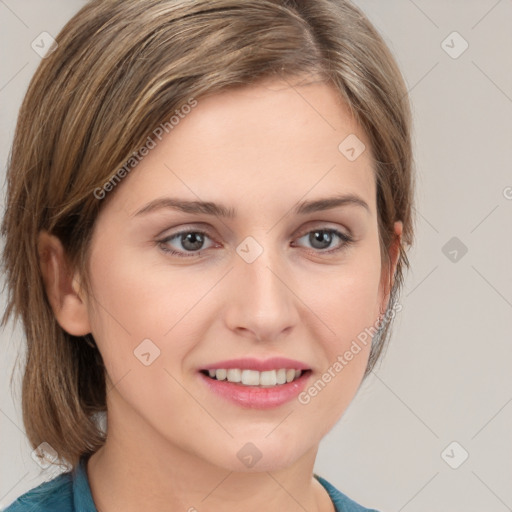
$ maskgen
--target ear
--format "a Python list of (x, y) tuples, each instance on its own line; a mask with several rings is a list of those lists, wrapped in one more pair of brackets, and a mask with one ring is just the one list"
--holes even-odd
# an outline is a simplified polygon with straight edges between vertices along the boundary
[(380, 286), (381, 286), (381, 314), (384, 314), (388, 306), (392, 287), (394, 283), (394, 277), (400, 254), (400, 249), (403, 226), (401, 221), (394, 222), (394, 238), (389, 248), (389, 267), (383, 270)]
[(39, 261), (47, 296), (57, 321), (64, 330), (73, 336), (82, 336), (91, 332), (87, 306), (80, 295), (79, 285), (80, 281), (78, 273), (73, 274), (72, 270), (68, 264), (65, 252), (61, 242), (57, 237), (41, 230), (38, 237), (38, 249)]

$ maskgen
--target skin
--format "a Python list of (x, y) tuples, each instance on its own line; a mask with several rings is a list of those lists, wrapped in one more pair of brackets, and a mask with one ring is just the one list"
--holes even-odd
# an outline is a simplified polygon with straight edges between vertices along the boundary
[[(402, 223), (395, 223), (396, 243), (390, 248), (391, 267), (381, 268), (376, 205), (376, 192), (369, 141), (332, 88), (318, 81), (289, 86), (289, 82), (271, 80), (198, 100), (198, 106), (177, 125), (115, 189), (95, 223), (90, 257), (93, 297), (87, 297), (80, 288), (79, 272), (66, 273), (66, 258), (58, 239), (43, 232), (40, 236), (41, 265), (49, 297), (59, 324), (72, 335), (93, 334), (107, 367), (108, 438), (104, 447), (91, 457), (87, 469), (94, 501), (102, 512), (152, 510), (199, 510), (334, 511), (329, 495), (312, 475), (319, 442), (342, 416), (361, 384), (369, 353), (369, 343), (306, 406), (294, 400), (271, 410), (245, 409), (211, 393), (197, 375), (201, 366), (241, 356), (262, 359), (280, 355), (307, 363), (312, 370), (308, 386), (317, 380), (368, 326), (373, 326), (389, 300), (388, 272), (395, 273)], [(221, 203), (238, 211), (233, 219), (164, 209), (138, 216), (133, 215), (148, 202), (165, 196)], [(335, 194), (354, 193), (368, 204), (369, 210), (353, 204), (301, 216), (291, 213), (297, 202), (329, 197)], [(200, 254), (182, 236), (162, 244), (158, 242), (188, 227), (207, 231)], [(352, 163), (337, 148), (349, 134), (355, 134), (367, 149)], [(160, 356), (146, 367), (134, 355), (135, 348), (147, 337), (160, 349)], [(248, 264), (235, 250), (250, 235), (263, 247), (263, 254)], [(321, 247), (309, 232), (332, 228), (354, 236), (349, 246), (335, 236)], [(256, 465), (247, 469), (236, 454), (249, 441), (263, 454)], [(165, 253), (161, 247), (169, 247), (193, 257), (180, 257)], [(343, 249), (329, 255), (324, 252), (339, 247)]]

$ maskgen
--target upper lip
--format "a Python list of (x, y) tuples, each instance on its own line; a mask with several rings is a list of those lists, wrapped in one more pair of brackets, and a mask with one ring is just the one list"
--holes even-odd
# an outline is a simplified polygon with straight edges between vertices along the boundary
[(216, 362), (201, 368), (202, 370), (225, 369), (232, 369), (236, 368), (241, 369), (245, 369), (261, 371), (265, 371), (284, 368), (286, 369), (309, 370), (309, 366), (298, 361), (283, 357), (273, 357), (268, 359), (262, 360), (254, 358), (245, 358), (233, 359)]

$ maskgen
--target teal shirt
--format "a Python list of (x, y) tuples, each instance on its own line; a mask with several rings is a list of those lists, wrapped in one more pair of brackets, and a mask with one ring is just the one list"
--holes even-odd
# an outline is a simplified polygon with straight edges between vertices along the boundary
[[(22, 495), (4, 510), (4, 512), (97, 512), (91, 493), (85, 466), (86, 459), (82, 458), (78, 466), (73, 470), (59, 475), (53, 479), (38, 486)], [(331, 484), (321, 477), (315, 474), (314, 476), (327, 491), (333, 502), (337, 512), (379, 512), (375, 510), (364, 508), (340, 492)]]

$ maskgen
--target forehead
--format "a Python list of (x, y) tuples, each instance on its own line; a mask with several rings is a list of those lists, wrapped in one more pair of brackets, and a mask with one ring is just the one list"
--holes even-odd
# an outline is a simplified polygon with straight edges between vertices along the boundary
[(355, 120), (335, 89), (320, 81), (271, 79), (253, 85), (230, 89), (207, 97), (197, 99), (197, 106), (179, 118), (178, 122), (161, 140), (154, 138), (155, 145), (119, 186), (114, 203), (121, 204), (124, 211), (132, 213), (139, 209), (142, 203), (159, 196), (172, 195), (194, 200), (209, 200), (242, 208), (241, 198), (254, 200), (255, 206), (274, 200), (280, 202), (287, 198), (292, 201), (337, 193), (352, 193), (362, 196), (373, 210), (375, 190), (371, 150), (367, 137)]

